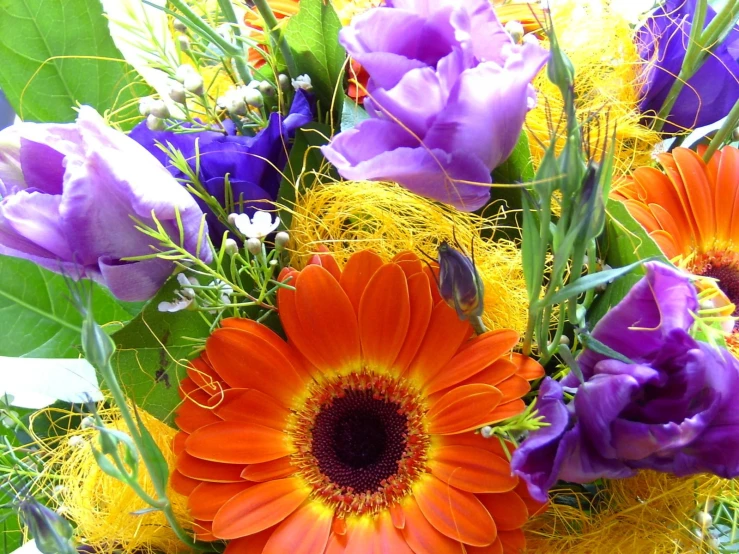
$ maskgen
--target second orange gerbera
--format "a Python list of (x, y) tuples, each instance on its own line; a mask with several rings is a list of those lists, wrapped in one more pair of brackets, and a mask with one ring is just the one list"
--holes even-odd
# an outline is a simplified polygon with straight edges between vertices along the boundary
[(472, 338), (472, 330), (440, 297), (432, 275), (413, 254), (405, 253), (386, 264), (374, 253), (363, 251), (351, 257), (342, 272), (331, 256), (321, 255), (302, 271), (288, 270), (282, 276), (294, 289), (282, 288), (278, 295), (279, 313), (288, 341), (256, 322), (231, 318), (207, 340), (205, 353), (192, 364), (182, 385), (184, 400), (175, 420), (182, 431), (176, 436), (177, 468), (172, 479), (176, 490), (189, 496), (189, 506), (202, 540), (230, 539), (226, 553), (280, 553), (303, 554), (380, 552), (430, 554), (451, 552), (488, 553), (519, 552), (525, 544), (522, 527), (531, 513), (541, 508), (512, 474), (504, 449), (496, 439), (485, 439), (471, 431), (523, 412), (522, 396), (530, 390), (529, 380), (543, 376), (541, 365), (509, 350), (519, 341), (514, 331), (498, 330)]
[[(716, 279), (718, 286), (732, 304), (739, 305), (739, 186), (739, 150), (729, 145), (715, 153), (707, 164), (702, 159), (703, 148), (698, 153), (686, 148), (675, 148), (671, 154), (661, 154), (658, 158), (664, 170), (647, 167), (637, 169), (629, 181), (616, 189), (614, 195), (623, 201), (629, 211), (648, 232), (668, 258), (678, 265), (695, 274)], [(739, 340), (736, 328), (732, 342)]]

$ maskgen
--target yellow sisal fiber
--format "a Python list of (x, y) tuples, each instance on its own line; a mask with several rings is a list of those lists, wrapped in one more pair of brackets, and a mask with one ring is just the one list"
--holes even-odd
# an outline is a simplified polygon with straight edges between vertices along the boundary
[(353, 253), (370, 248), (387, 260), (403, 250), (411, 250), (423, 258), (423, 253), (436, 259), (438, 245), (443, 239), (454, 244), (454, 238), (469, 253), (474, 245), (475, 262), (485, 285), (485, 309), (483, 320), (489, 329), (509, 328), (523, 333), (526, 327), (528, 303), (519, 250), (515, 242), (503, 240), (494, 241), (479, 237), (482, 233), (491, 234), (496, 224), (474, 214), (461, 212), (419, 196), (395, 184), (378, 182), (348, 181), (317, 185), (298, 195), (290, 233), (294, 248), (292, 264), (301, 266), (321, 243), (326, 245), (342, 267)]
[[(628, 21), (610, 9), (608, 2), (587, 3), (576, 0), (568, 0), (552, 6), (552, 18), (558, 41), (574, 66), (577, 114), (581, 123), (590, 120), (591, 131), (588, 141), (591, 155), (597, 159), (602, 158), (606, 116), (609, 123), (608, 137), (615, 130), (614, 175), (624, 175), (635, 167), (651, 165), (651, 152), (661, 140), (658, 134), (640, 123), (641, 116), (638, 109), (638, 97), (641, 85), (639, 75), (644, 62), (640, 58), (634, 40), (634, 31)], [(544, 151), (539, 142), (549, 146), (551, 127), (558, 128), (559, 146), (564, 145), (563, 99), (557, 87), (549, 81), (546, 70), (542, 70), (533, 82), (537, 92), (537, 106), (528, 115), (526, 121), (534, 164), (538, 166)], [(591, 118), (600, 123), (601, 132)]]
[(709, 533), (696, 522), (697, 512), (705, 509), (710, 500), (736, 502), (739, 496), (730, 482), (707, 474), (681, 478), (651, 471), (642, 471), (632, 478), (606, 481), (604, 489), (595, 500), (596, 509), (591, 513), (587, 512), (587, 502), (568, 493), (580, 506), (571, 506), (556, 503), (557, 493), (548, 511), (530, 522), (526, 527), (527, 554), (665, 554), (715, 552), (707, 540)]
[[(49, 465), (61, 479), (54, 482), (60, 492), (56, 498), (59, 503), (58, 510), (76, 525), (76, 538), (80, 543), (93, 546), (99, 554), (146, 554), (160, 552), (170, 554), (190, 552), (175, 536), (161, 512), (150, 512), (137, 515), (133, 513), (149, 507), (133, 490), (120, 481), (103, 473), (92, 454), (91, 443), (99, 449), (97, 429), (70, 429), (68, 434), (54, 443), (49, 451)], [(172, 448), (172, 441), (177, 431), (140, 409), (138, 411), (144, 424), (163, 453), (171, 470), (174, 466), (175, 457)], [(186, 527), (191, 527), (186, 498), (169, 489), (168, 495), (178, 520)], [(110, 407), (99, 411), (106, 427), (128, 433), (116, 407)], [(155, 495), (143, 462), (139, 461), (139, 483), (148, 494)]]

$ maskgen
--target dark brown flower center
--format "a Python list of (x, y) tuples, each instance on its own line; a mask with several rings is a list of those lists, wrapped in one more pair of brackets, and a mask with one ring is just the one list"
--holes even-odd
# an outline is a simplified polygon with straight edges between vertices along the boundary
[(398, 472), (398, 464), (406, 448), (407, 416), (401, 413), (399, 404), (381, 399), (373, 398), (372, 390), (345, 390), (345, 396), (337, 398), (317, 415), (312, 432), (313, 454), (322, 473), (339, 486), (358, 492), (373, 492), (386, 480)]

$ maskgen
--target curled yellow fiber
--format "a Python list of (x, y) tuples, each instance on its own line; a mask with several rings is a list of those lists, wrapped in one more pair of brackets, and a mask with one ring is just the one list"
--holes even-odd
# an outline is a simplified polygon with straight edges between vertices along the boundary
[(491, 236), (495, 226), (494, 218), (484, 218), (433, 202), (392, 183), (349, 181), (321, 184), (299, 194), (291, 227), (294, 265), (301, 266), (320, 244), (327, 246), (342, 267), (354, 252), (370, 248), (387, 260), (405, 249), (436, 258), (438, 246), (443, 239), (453, 244), (454, 239), (470, 253), (473, 245), (475, 262), (485, 286), (485, 309), (483, 320), (489, 329), (508, 328), (523, 332), (526, 326), (528, 302), (519, 249), (515, 242), (504, 240), (493, 241), (480, 236)]
[[(120, 481), (103, 473), (93, 456), (91, 443), (99, 449), (97, 429), (72, 429), (49, 450), (49, 465), (60, 479), (54, 482), (59, 492), (55, 499), (59, 502), (58, 510), (76, 525), (76, 539), (82, 544), (93, 546), (99, 554), (146, 554), (160, 552), (171, 554), (191, 551), (176, 538), (161, 512), (155, 511), (146, 512), (148, 505), (140, 499), (132, 489)], [(139, 415), (164, 455), (169, 467), (173, 469), (175, 456), (172, 450), (172, 441), (177, 431), (138, 408)], [(178, 520), (187, 528), (190, 520), (187, 509), (187, 499), (170, 489), (168, 495)], [(128, 433), (117, 407), (103, 408), (100, 413), (106, 427)], [(141, 461), (139, 467), (139, 483), (148, 494), (154, 495), (154, 488)]]
[[(587, 139), (592, 157), (599, 159), (603, 156), (603, 142), (607, 131), (609, 139), (615, 125), (614, 175), (624, 175), (633, 168), (652, 164), (651, 155), (655, 145), (661, 141), (659, 134), (640, 123), (641, 116), (638, 109), (638, 97), (641, 86), (639, 75), (643, 64), (634, 41), (634, 29), (624, 17), (611, 9), (608, 2), (587, 3), (576, 0), (566, 0), (551, 7), (554, 28), (561, 46), (574, 65), (577, 114), (580, 121), (592, 120), (588, 125), (592, 131)], [(545, 152), (539, 142), (550, 145), (550, 127), (558, 128), (560, 146), (564, 146), (563, 99), (557, 87), (549, 81), (546, 70), (542, 70), (533, 82), (537, 92), (537, 106), (528, 115), (526, 121), (535, 168)], [(610, 129), (605, 130), (606, 116)]]
[[(708, 475), (700, 475), (682, 478), (650, 471), (642, 471), (632, 478), (607, 481), (595, 500), (595, 509), (589, 513), (587, 502), (569, 493), (555, 496), (548, 512), (532, 520), (526, 528), (528, 554), (609, 554), (625, 552), (632, 554), (671, 554), (679, 552), (703, 553), (716, 552), (715, 545), (710, 544), (710, 533), (699, 524), (698, 512), (704, 510), (714, 501), (738, 501), (732, 482)], [(574, 500), (574, 505), (559, 504), (566, 496), (569, 501)]]

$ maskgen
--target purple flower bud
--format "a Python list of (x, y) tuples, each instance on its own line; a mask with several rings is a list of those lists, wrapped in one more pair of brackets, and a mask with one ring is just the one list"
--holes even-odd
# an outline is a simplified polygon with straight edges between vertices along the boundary
[[(203, 213), (191, 195), (143, 148), (125, 135), (107, 126), (102, 117), (89, 107), (83, 105), (75, 124), (22, 123), (0, 132), (0, 191), (6, 191), (0, 203), (0, 254), (28, 259), (52, 271), (63, 272), (74, 278), (86, 277), (106, 285), (116, 297), (128, 301), (146, 300), (155, 294), (174, 269), (172, 262), (154, 258), (128, 262), (125, 258), (152, 255), (156, 240), (137, 230), (132, 216), (150, 227), (155, 227), (152, 212), (171, 237), (178, 239), (176, 216), (178, 211), (184, 228), (185, 247), (193, 254), (202, 238), (198, 236)], [(206, 245), (199, 253), (204, 262), (209, 262), (213, 254)], [(19, 147), (12, 146), (17, 138)]]
[(484, 286), (472, 260), (464, 254), (444, 241), (438, 248), (439, 275), (439, 284), (440, 294), (447, 304), (454, 308), (461, 319), (479, 318), (484, 310)]
[(56, 513), (33, 499), (20, 502), (19, 510), (28, 529), (36, 544), (38, 550), (44, 554), (73, 554), (77, 551), (70, 542), (73, 535), (73, 530), (69, 522)]

